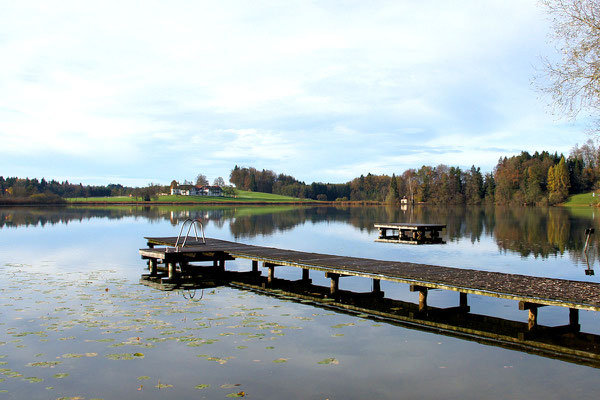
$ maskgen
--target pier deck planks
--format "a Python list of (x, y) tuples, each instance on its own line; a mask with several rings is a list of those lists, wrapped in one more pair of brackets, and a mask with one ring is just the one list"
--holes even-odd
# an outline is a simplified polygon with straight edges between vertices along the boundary
[[(234, 258), (244, 258), (279, 265), (284, 265), (323, 271), (344, 276), (356, 276), (407, 283), (432, 289), (436, 288), (527, 302), (543, 305), (552, 305), (587, 310), (600, 311), (600, 284), (596, 283), (548, 278), (420, 264), (379, 260), (313, 253), (250, 245), (216, 239), (207, 238), (205, 245), (189, 239), (187, 245), (178, 252), (169, 251), (164, 248), (139, 249), (142, 257), (166, 260), (198, 254), (223, 253)], [(147, 237), (148, 243), (154, 245), (174, 246), (176, 237)]]

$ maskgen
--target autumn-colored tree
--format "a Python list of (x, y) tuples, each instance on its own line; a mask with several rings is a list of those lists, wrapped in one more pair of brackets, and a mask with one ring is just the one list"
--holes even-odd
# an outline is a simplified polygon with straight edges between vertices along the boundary
[(560, 203), (566, 199), (569, 193), (570, 183), (569, 173), (566, 164), (565, 158), (561, 157), (560, 162), (548, 170), (548, 174), (549, 204), (555, 204)]

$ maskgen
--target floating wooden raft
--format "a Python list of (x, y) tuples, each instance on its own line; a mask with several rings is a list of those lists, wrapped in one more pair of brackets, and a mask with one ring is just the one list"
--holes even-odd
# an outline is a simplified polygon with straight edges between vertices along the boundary
[[(224, 269), (225, 261), (240, 258), (252, 260), (252, 270), (258, 273), (258, 263), (262, 262), (264, 267), (268, 268), (268, 281), (274, 279), (275, 267), (284, 265), (303, 268), (302, 280), (309, 280), (309, 270), (324, 271), (331, 280), (331, 295), (336, 296), (339, 278), (345, 276), (355, 276), (373, 279), (373, 292), (380, 292), (380, 280), (392, 281), (410, 284), (411, 291), (419, 292), (419, 310), (427, 311), (427, 294), (429, 289), (442, 289), (460, 292), (459, 306), (453, 308), (468, 313), (467, 294), (473, 294), (519, 301), (519, 310), (529, 310), (529, 325), (533, 331), (537, 326), (538, 308), (544, 306), (558, 306), (570, 308), (569, 325), (558, 327), (560, 331), (580, 331), (578, 309), (600, 311), (600, 284), (596, 283), (548, 278), (402, 262), (380, 260), (313, 253), (250, 245), (210, 238), (206, 238), (206, 243), (190, 239), (187, 246), (175, 249), (176, 237), (147, 237), (149, 248), (139, 250), (141, 257), (148, 260), (150, 277), (157, 276), (158, 263), (164, 264), (168, 272), (168, 280), (177, 280), (177, 264), (182, 272), (201, 267), (188, 265), (195, 261), (213, 261), (213, 266)], [(154, 248), (155, 244), (169, 247)]]
[(379, 223), (374, 225), (374, 227), (379, 229), (379, 237), (374, 241), (378, 242), (416, 244), (442, 244), (444, 243), (438, 234), (447, 226), (443, 224), (424, 224), (402, 223)]

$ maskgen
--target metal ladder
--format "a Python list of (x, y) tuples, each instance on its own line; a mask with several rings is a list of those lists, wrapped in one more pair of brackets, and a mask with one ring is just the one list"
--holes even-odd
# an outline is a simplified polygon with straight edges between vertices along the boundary
[[(181, 247), (185, 247), (187, 241), (192, 227), (194, 228), (195, 237), (197, 242), (199, 241), (196, 225), (199, 225), (201, 231), (202, 239), (202, 244), (206, 244), (205, 234), (202, 222), (199, 218), (187, 218), (183, 223), (175, 245), (175, 251), (179, 251)], [(179, 246), (180, 239), (182, 238), (182, 234), (185, 227), (189, 221), (189, 226), (186, 234), (180, 247)], [(197, 243), (195, 244), (201, 244)]]

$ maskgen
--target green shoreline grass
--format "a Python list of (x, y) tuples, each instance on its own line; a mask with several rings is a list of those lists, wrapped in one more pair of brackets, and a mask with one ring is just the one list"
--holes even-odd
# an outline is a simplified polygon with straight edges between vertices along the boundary
[(568, 207), (580, 207), (597, 206), (600, 199), (599, 195), (593, 196), (593, 192), (587, 192), (589, 193), (584, 193), (573, 195), (568, 198), (566, 202), (560, 204), (561, 206)]
[(193, 196), (173, 195), (169, 195), (159, 196), (149, 201), (143, 201), (138, 198), (125, 196), (103, 197), (75, 198), (69, 198), (65, 199), (68, 204), (87, 204), (124, 203), (130, 203), (134, 204), (138, 203), (151, 204), (171, 204), (175, 203), (188, 204), (201, 204), (205, 203), (216, 204), (245, 203), (308, 203), (317, 202), (311, 199), (302, 199), (274, 194), (244, 191), (236, 191), (236, 197)]

